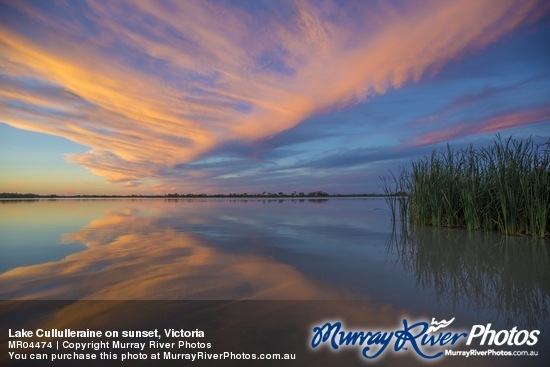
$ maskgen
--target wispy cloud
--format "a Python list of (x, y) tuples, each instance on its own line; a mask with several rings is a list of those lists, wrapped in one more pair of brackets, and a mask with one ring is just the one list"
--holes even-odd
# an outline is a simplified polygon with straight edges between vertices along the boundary
[[(342, 108), (420, 79), (425, 74), (436, 74), (450, 59), (481, 49), (525, 21), (542, 14), (541, 5), (535, 1), (474, 1), (460, 2), (428, 1), (393, 5), (351, 2), (340, 6), (328, 1), (319, 6), (305, 1), (260, 3), (254, 10), (230, 3), (151, 1), (129, 2), (107, 2), (91, 0), (77, 5), (13, 3), (0, 27), (0, 59), (1, 67), (0, 120), (16, 127), (61, 136), (91, 148), (88, 153), (69, 156), (69, 160), (80, 164), (111, 182), (124, 182), (131, 186), (146, 178), (162, 180), (213, 152), (240, 147), (266, 147), (260, 142), (296, 126), (308, 118), (335, 108)], [(420, 144), (469, 131), (442, 131), (426, 138)], [(486, 124), (486, 132), (503, 124), (493, 121)]]
[(418, 146), (432, 144), (457, 138), (482, 133), (490, 133), (502, 131), (516, 127), (532, 124), (535, 124), (550, 120), (550, 107), (543, 107), (538, 109), (509, 112), (492, 116), (485, 119), (474, 121), (468, 121), (452, 127), (428, 133), (416, 139), (414, 146)]

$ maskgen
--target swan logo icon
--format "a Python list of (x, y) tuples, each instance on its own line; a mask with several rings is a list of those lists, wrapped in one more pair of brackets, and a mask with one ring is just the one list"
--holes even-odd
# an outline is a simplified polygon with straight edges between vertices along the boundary
[(448, 321), (444, 319), (439, 322), (437, 322), (435, 318), (432, 318), (431, 326), (428, 328), (427, 333), (434, 333), (439, 330), (448, 327), (455, 319), (455, 317), (452, 318), (452, 319)]

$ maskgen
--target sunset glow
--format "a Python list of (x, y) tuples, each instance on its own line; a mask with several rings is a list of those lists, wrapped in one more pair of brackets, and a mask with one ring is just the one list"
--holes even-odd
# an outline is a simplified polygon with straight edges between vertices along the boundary
[(381, 192), (379, 176), (441, 145), (483, 144), (499, 133), (505, 136), (547, 138), (550, 134), (550, 97), (548, 40), (550, 36), (549, 7), (545, 1), (343, 1), (85, 1), (1, 1), (0, 8), (0, 192), (33, 192), (43, 194), (119, 194), (210, 193), (323, 190), (333, 193)]

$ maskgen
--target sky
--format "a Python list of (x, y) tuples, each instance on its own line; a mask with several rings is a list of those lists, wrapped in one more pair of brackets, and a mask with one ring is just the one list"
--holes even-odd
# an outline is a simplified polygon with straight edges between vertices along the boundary
[(8, 1), (0, 0), (0, 192), (31, 192), (41, 194), (118, 194), (310, 192), (320, 190), (335, 194), (383, 192), (380, 178), (447, 144), (456, 148), (486, 145), (498, 135), (547, 141), (550, 136), (550, 2), (533, 0), (395, 1), (243, 1), (117, 1)]

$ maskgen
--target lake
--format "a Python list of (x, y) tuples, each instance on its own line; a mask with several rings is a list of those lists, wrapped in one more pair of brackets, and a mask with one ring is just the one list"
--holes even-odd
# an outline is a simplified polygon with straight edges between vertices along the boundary
[[(178, 301), (177, 307), (190, 307), (199, 314), (206, 307), (229, 307), (227, 301), (239, 301), (238, 310), (225, 310), (242, 316), (243, 312), (257, 323), (265, 322), (267, 331), (276, 328), (277, 320), (298, 320), (309, 317), (314, 322), (337, 317), (364, 328), (370, 325), (398, 325), (404, 317), (411, 320), (455, 319), (457, 327), (491, 323), (494, 329), (541, 329), (547, 346), (550, 308), (550, 262), (548, 242), (484, 232), (469, 233), (460, 229), (412, 228), (392, 220), (388, 204), (380, 198), (280, 199), (209, 199), (108, 199), (8, 200), (0, 201), (0, 300), (19, 302), (17, 309), (27, 309), (17, 316), (30, 324), (39, 309), (48, 310), (50, 323), (75, 314), (97, 314), (99, 309), (115, 311), (122, 301), (143, 301), (142, 310), (159, 301)], [(146, 314), (133, 315), (123, 302), (116, 314), (119, 321), (121, 312), (134, 321), (154, 324), (158, 319), (148, 319)], [(269, 309), (270, 321), (254, 319), (254, 308)], [(116, 317), (112, 315), (95, 320), (95, 325), (109, 324)], [(212, 320), (212, 315), (202, 315), (194, 320)], [(4, 304), (4, 314), (17, 312)], [(176, 306), (165, 302), (167, 314)], [(334, 357), (334, 366), (343, 361)], [(39, 304), (26, 302), (31, 300), (43, 301)], [(480, 366), (490, 360), (480, 359)], [(353, 352), (353, 360), (360, 358)]]

